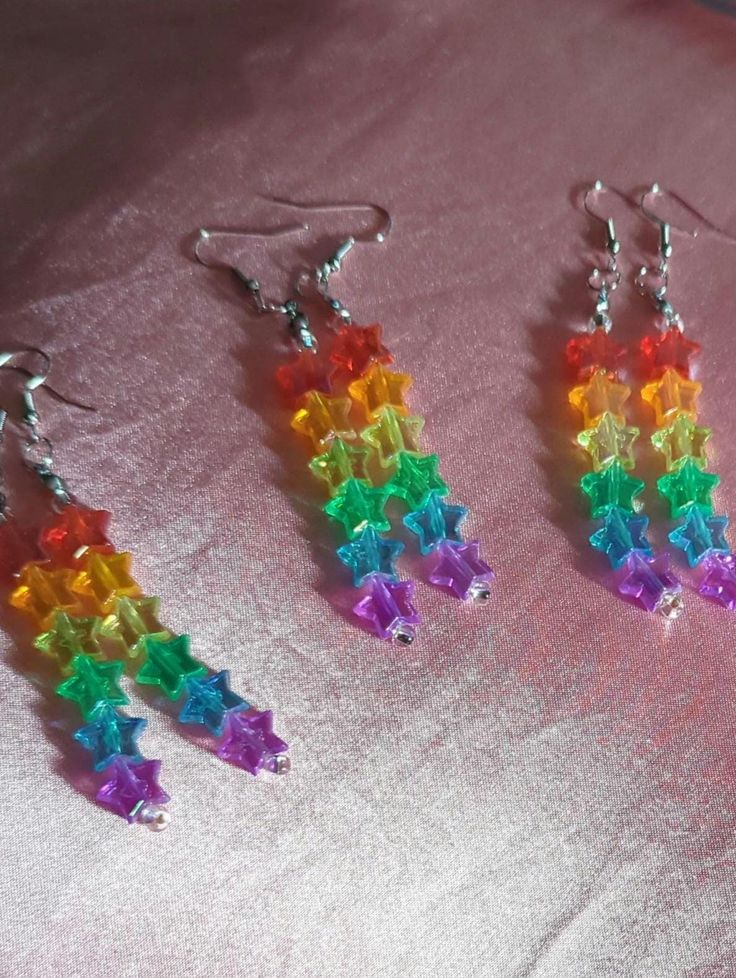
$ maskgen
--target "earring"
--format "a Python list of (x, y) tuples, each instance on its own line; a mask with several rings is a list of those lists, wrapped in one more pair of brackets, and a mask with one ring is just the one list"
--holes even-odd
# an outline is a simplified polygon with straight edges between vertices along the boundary
[(678, 616), (683, 608), (680, 582), (669, 572), (667, 554), (655, 557), (646, 535), (649, 519), (641, 513), (642, 505), (638, 497), (644, 489), (644, 482), (630, 474), (635, 465), (633, 447), (640, 430), (627, 424), (624, 408), (631, 389), (620, 381), (619, 366), (626, 348), (611, 339), (610, 301), (621, 280), (617, 259), (620, 249), (612, 217), (602, 218), (589, 207), (589, 199), (607, 189), (599, 180), (584, 195), (583, 205), (586, 213), (606, 226), (606, 271), (594, 266), (587, 283), (596, 293), (595, 311), (584, 334), (567, 341), (566, 356), (578, 382), (569, 393), (569, 401), (583, 415), (584, 429), (577, 435), (577, 442), (589, 455), (593, 471), (583, 476), (579, 485), (589, 500), (593, 519), (601, 519), (604, 524), (589, 537), (590, 545), (607, 556), (612, 567), (618, 571), (617, 586), (619, 593), (649, 611), (655, 611), (670, 619)]
[[(657, 429), (651, 437), (652, 445), (663, 456), (666, 472), (657, 482), (659, 492), (667, 501), (672, 519), (681, 520), (668, 536), (673, 545), (684, 552), (689, 565), (703, 568), (698, 592), (731, 609), (736, 608), (736, 562), (725, 537), (728, 518), (714, 514), (711, 496), (721, 477), (707, 471), (706, 445), (711, 436), (711, 429), (697, 425), (697, 399), (703, 385), (692, 379), (690, 361), (701, 349), (699, 344), (685, 337), (683, 321), (668, 298), (670, 260), (673, 253), (670, 224), (660, 219), (646, 203), (663, 192), (655, 183), (640, 199), (640, 211), (659, 228), (659, 259), (656, 267), (642, 267), (635, 280), (640, 292), (649, 298), (661, 318), (658, 333), (644, 337), (640, 348), (648, 379), (640, 394), (652, 409)], [(670, 191), (669, 196), (704, 225), (724, 237), (729, 236), (707, 220), (677, 195)], [(697, 236), (697, 230), (686, 233)]]
[[(44, 559), (27, 561), (18, 571), (9, 603), (32, 619), (38, 633), (33, 644), (65, 677), (55, 692), (78, 707), (84, 722), (73, 736), (91, 755), (93, 769), (103, 774), (104, 782), (95, 796), (98, 802), (130, 822), (140, 822), (155, 830), (165, 828), (170, 818), (164, 806), (170, 799), (159, 783), (160, 761), (143, 759), (136, 743), (146, 721), (128, 717), (118, 709), (129, 702), (119, 683), (127, 664), (139, 684), (153, 686), (172, 702), (181, 701), (178, 721), (201, 726), (215, 739), (216, 755), (255, 774), (264, 767), (281, 774), (288, 769), (287, 745), (272, 733), (271, 712), (260, 712), (230, 690), (227, 671), (214, 673), (191, 655), (189, 636), (175, 634), (159, 622), (159, 598), (146, 596), (131, 575), (131, 554), (116, 552), (107, 535), (110, 513), (81, 506), (53, 467), (53, 445), (41, 432), (34, 392), (45, 385), (51, 361), (44, 353), (45, 368), (29, 378), (24, 387), (22, 419), (26, 433), (24, 460), (50, 494), (54, 516), (40, 531), (39, 546)], [(0, 353), (0, 366), (9, 365), (16, 353)]]

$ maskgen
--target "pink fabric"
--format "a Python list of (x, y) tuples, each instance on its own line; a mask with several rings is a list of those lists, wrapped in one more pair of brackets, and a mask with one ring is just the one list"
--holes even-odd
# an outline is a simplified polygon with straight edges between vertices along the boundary
[[(192, 635), (194, 651), (214, 668), (230, 667), (235, 688), (276, 714), (278, 731), (294, 746), (290, 777), (251, 779), (183, 739), (172, 722), (134, 694), (135, 712), (150, 718), (145, 753), (164, 758), (164, 783), (174, 796), (172, 827), (160, 836), (133, 829), (90, 803), (64, 750), (63, 709), (31, 681), (37, 671), (22, 626), (6, 612), (0, 683), (3, 765), (0, 972), (38, 978), (411, 976), (730, 978), (736, 973), (734, 617), (690, 593), (685, 617), (671, 626), (622, 603), (604, 586), (604, 559), (584, 543), (591, 528), (575, 486), (581, 471), (561, 367), (563, 343), (590, 311), (585, 275), (594, 233), (575, 205), (580, 185), (596, 176), (627, 189), (658, 179), (734, 229), (736, 21), (687, 1), (375, 0), (371, 3), (100, 2), (25, 0), (4, 11), (2, 342), (41, 344), (55, 356), (52, 380), (62, 392), (96, 404), (91, 416), (38, 397), (62, 472), (84, 501), (113, 510), (115, 542), (136, 554), (136, 576), (148, 592), (161, 594), (166, 623)], [(270, 372), (283, 349), (279, 323), (252, 317), (231, 281), (191, 261), (191, 232), (202, 224), (286, 224), (295, 218), (258, 200), (259, 192), (307, 200), (373, 198), (391, 208), (396, 229), (384, 247), (365, 247), (349, 259), (336, 290), (362, 322), (382, 321), (398, 364), (417, 379), (412, 404), (427, 417), (426, 438), (499, 576), (489, 606), (471, 609), (420, 584), (421, 640), (408, 650), (378, 644), (341, 613), (349, 595), (301, 448), (276, 402)], [(673, 296), (703, 349), (702, 421), (714, 425), (713, 464), (723, 478), (717, 508), (736, 513), (736, 409), (732, 394), (736, 250), (709, 235), (674, 241)], [(243, 266), (279, 294), (298, 256), (315, 261), (360, 219), (321, 219), (301, 241), (240, 248)], [(620, 338), (635, 340), (652, 324), (649, 311), (628, 283), (656, 236), (620, 206), (625, 283), (613, 306)], [(651, 483), (659, 469), (643, 441), (640, 454), (660, 543), (667, 523)], [(30, 519), (33, 509), (26, 490), (15, 509)], [(0, 393), (9, 404), (18, 380), (10, 375)], [(12, 485), (32, 486), (14, 465)]]

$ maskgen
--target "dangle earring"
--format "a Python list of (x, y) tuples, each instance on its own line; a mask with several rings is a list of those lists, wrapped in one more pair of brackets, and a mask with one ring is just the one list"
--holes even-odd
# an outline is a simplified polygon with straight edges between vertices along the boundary
[[(24, 386), (22, 418), (26, 433), (24, 460), (49, 492), (54, 516), (40, 531), (39, 546), (45, 559), (27, 561), (18, 571), (9, 603), (30, 618), (39, 632), (33, 644), (38, 651), (53, 662), (65, 678), (55, 692), (77, 706), (85, 722), (73, 736), (91, 755), (93, 768), (105, 778), (96, 796), (98, 802), (130, 822), (140, 822), (156, 830), (166, 827), (170, 816), (163, 806), (170, 798), (158, 784), (160, 761), (142, 759), (136, 743), (146, 721), (128, 717), (117, 708), (129, 702), (119, 683), (127, 664), (137, 683), (154, 687), (172, 702), (180, 701), (179, 722), (202, 726), (214, 740), (216, 755), (255, 774), (263, 768), (279, 773), (288, 770), (287, 745), (273, 734), (271, 712), (260, 712), (230, 690), (227, 671), (214, 673), (191, 655), (189, 636), (175, 634), (159, 621), (159, 598), (146, 596), (131, 575), (132, 554), (116, 552), (107, 535), (110, 513), (81, 506), (53, 467), (53, 447), (41, 432), (34, 392), (45, 385), (51, 361), (44, 353), (45, 366), (42, 373), (31, 376)], [(7, 366), (17, 353), (2, 353), (0, 366)]]
[[(697, 425), (697, 399), (703, 385), (692, 379), (690, 361), (701, 349), (699, 344), (685, 337), (683, 321), (669, 300), (669, 264), (672, 254), (671, 225), (658, 217), (647, 205), (648, 200), (663, 193), (655, 183), (640, 199), (640, 211), (659, 228), (659, 259), (656, 267), (641, 267), (635, 281), (641, 293), (649, 298), (659, 315), (658, 333), (643, 338), (640, 348), (648, 379), (640, 394), (653, 409), (657, 429), (650, 438), (655, 449), (663, 456), (666, 472), (657, 482), (659, 492), (667, 501), (672, 519), (681, 520), (668, 536), (672, 544), (684, 552), (690, 566), (703, 568), (698, 591), (730, 609), (736, 608), (736, 559), (724, 536), (729, 518), (714, 514), (711, 496), (721, 477), (707, 471), (706, 444), (711, 436), (711, 429)], [(709, 222), (676, 194), (670, 192), (669, 197), (713, 231), (727, 238), (726, 233)]]
[(644, 482), (629, 473), (634, 467), (633, 445), (640, 431), (627, 424), (623, 408), (630, 395), (630, 388), (620, 381), (619, 364), (626, 348), (611, 339), (610, 301), (621, 280), (617, 259), (620, 250), (613, 219), (600, 217), (588, 206), (589, 198), (607, 190), (599, 180), (586, 192), (583, 203), (586, 213), (606, 226), (606, 271), (594, 266), (587, 283), (596, 294), (595, 311), (584, 334), (567, 341), (566, 358), (578, 381), (569, 394), (569, 401), (582, 414), (584, 427), (577, 437), (578, 444), (588, 453), (593, 471), (583, 476), (579, 485), (591, 504), (592, 518), (604, 522), (589, 538), (592, 547), (603, 552), (618, 572), (617, 587), (620, 594), (650, 611), (655, 611), (670, 619), (677, 617), (683, 609), (680, 582), (669, 572), (667, 554), (655, 557), (646, 536), (649, 519), (641, 514), (642, 504), (637, 498), (644, 489)]

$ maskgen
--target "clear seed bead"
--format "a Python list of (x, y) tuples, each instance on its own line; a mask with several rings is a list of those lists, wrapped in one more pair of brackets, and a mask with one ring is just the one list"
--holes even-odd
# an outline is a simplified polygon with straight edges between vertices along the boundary
[(479, 581), (472, 585), (468, 593), (469, 598), (474, 602), (483, 603), (487, 601), (490, 597), (491, 593), (489, 586), (485, 581)]
[(414, 628), (408, 624), (402, 623), (395, 628), (392, 638), (402, 644), (407, 646), (412, 644), (416, 636)]
[(138, 817), (138, 821), (147, 827), (150, 831), (157, 832), (165, 830), (168, 826), (171, 820), (171, 816), (167, 809), (158, 805), (144, 805), (140, 810)]
[(282, 754), (273, 756), (268, 764), (268, 770), (272, 773), (278, 775), (285, 775), (291, 770), (291, 761), (288, 755)]
[(656, 611), (668, 620), (675, 620), (684, 610), (684, 600), (680, 592), (664, 591), (656, 607)]

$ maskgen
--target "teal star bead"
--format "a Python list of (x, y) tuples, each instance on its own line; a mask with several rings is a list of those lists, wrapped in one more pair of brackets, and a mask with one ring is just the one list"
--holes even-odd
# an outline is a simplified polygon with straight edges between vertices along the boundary
[(396, 472), (386, 485), (389, 494), (403, 499), (410, 510), (420, 510), (426, 502), (431, 491), (442, 497), (449, 494), (449, 487), (437, 473), (439, 459), (437, 455), (419, 455), (403, 451), (398, 454)]
[(370, 526), (380, 533), (390, 529), (390, 522), (385, 514), (384, 508), (389, 494), (384, 487), (378, 488), (371, 487), (361, 480), (349, 479), (341, 487), (336, 496), (323, 507), (324, 512), (332, 519), (342, 524), (349, 539), (352, 540)]
[(625, 562), (633, 549), (648, 556), (652, 555), (652, 549), (645, 535), (649, 522), (646, 516), (633, 516), (629, 511), (611, 506), (606, 515), (603, 527), (590, 536), (589, 541), (592, 547), (606, 554), (613, 568), (618, 568)]
[(657, 487), (660, 493), (669, 502), (672, 519), (685, 514), (689, 506), (696, 504), (708, 515), (712, 514), (711, 492), (720, 484), (720, 476), (704, 471), (689, 457), (676, 471), (663, 476), (657, 480)]
[(140, 683), (159, 686), (169, 699), (176, 700), (182, 695), (188, 679), (207, 675), (207, 668), (190, 655), (190, 638), (186, 635), (165, 638), (155, 634), (142, 637), (142, 641), (146, 658), (135, 679)]
[(122, 662), (97, 662), (87, 655), (81, 654), (74, 657), (71, 664), (71, 676), (57, 687), (57, 694), (77, 704), (85, 720), (90, 720), (98, 704), (103, 703), (114, 705), (123, 705), (128, 703), (128, 699), (119, 686), (118, 682), (123, 672), (124, 666)]
[(379, 574), (391, 580), (397, 580), (395, 561), (404, 548), (404, 544), (397, 540), (381, 537), (372, 526), (368, 526), (361, 534), (352, 541), (340, 547), (337, 551), (337, 557), (352, 571), (354, 587), (360, 587), (373, 574)]
[(76, 730), (73, 735), (78, 742), (93, 755), (94, 770), (101, 771), (116, 758), (122, 755), (137, 761), (142, 761), (137, 742), (139, 737), (146, 726), (146, 720), (141, 718), (130, 718), (119, 712), (107, 702), (96, 705), (89, 718), (89, 724)]
[(604, 518), (613, 506), (632, 513), (640, 508), (634, 500), (645, 488), (645, 482), (629, 475), (624, 469), (620, 462), (616, 461), (603, 471), (588, 473), (580, 481), (581, 490), (590, 498), (593, 519)]
[(669, 541), (685, 553), (690, 566), (695, 566), (712, 553), (728, 554), (730, 550), (724, 534), (729, 522), (727, 516), (712, 516), (696, 503), (688, 508), (683, 523), (669, 534)]

